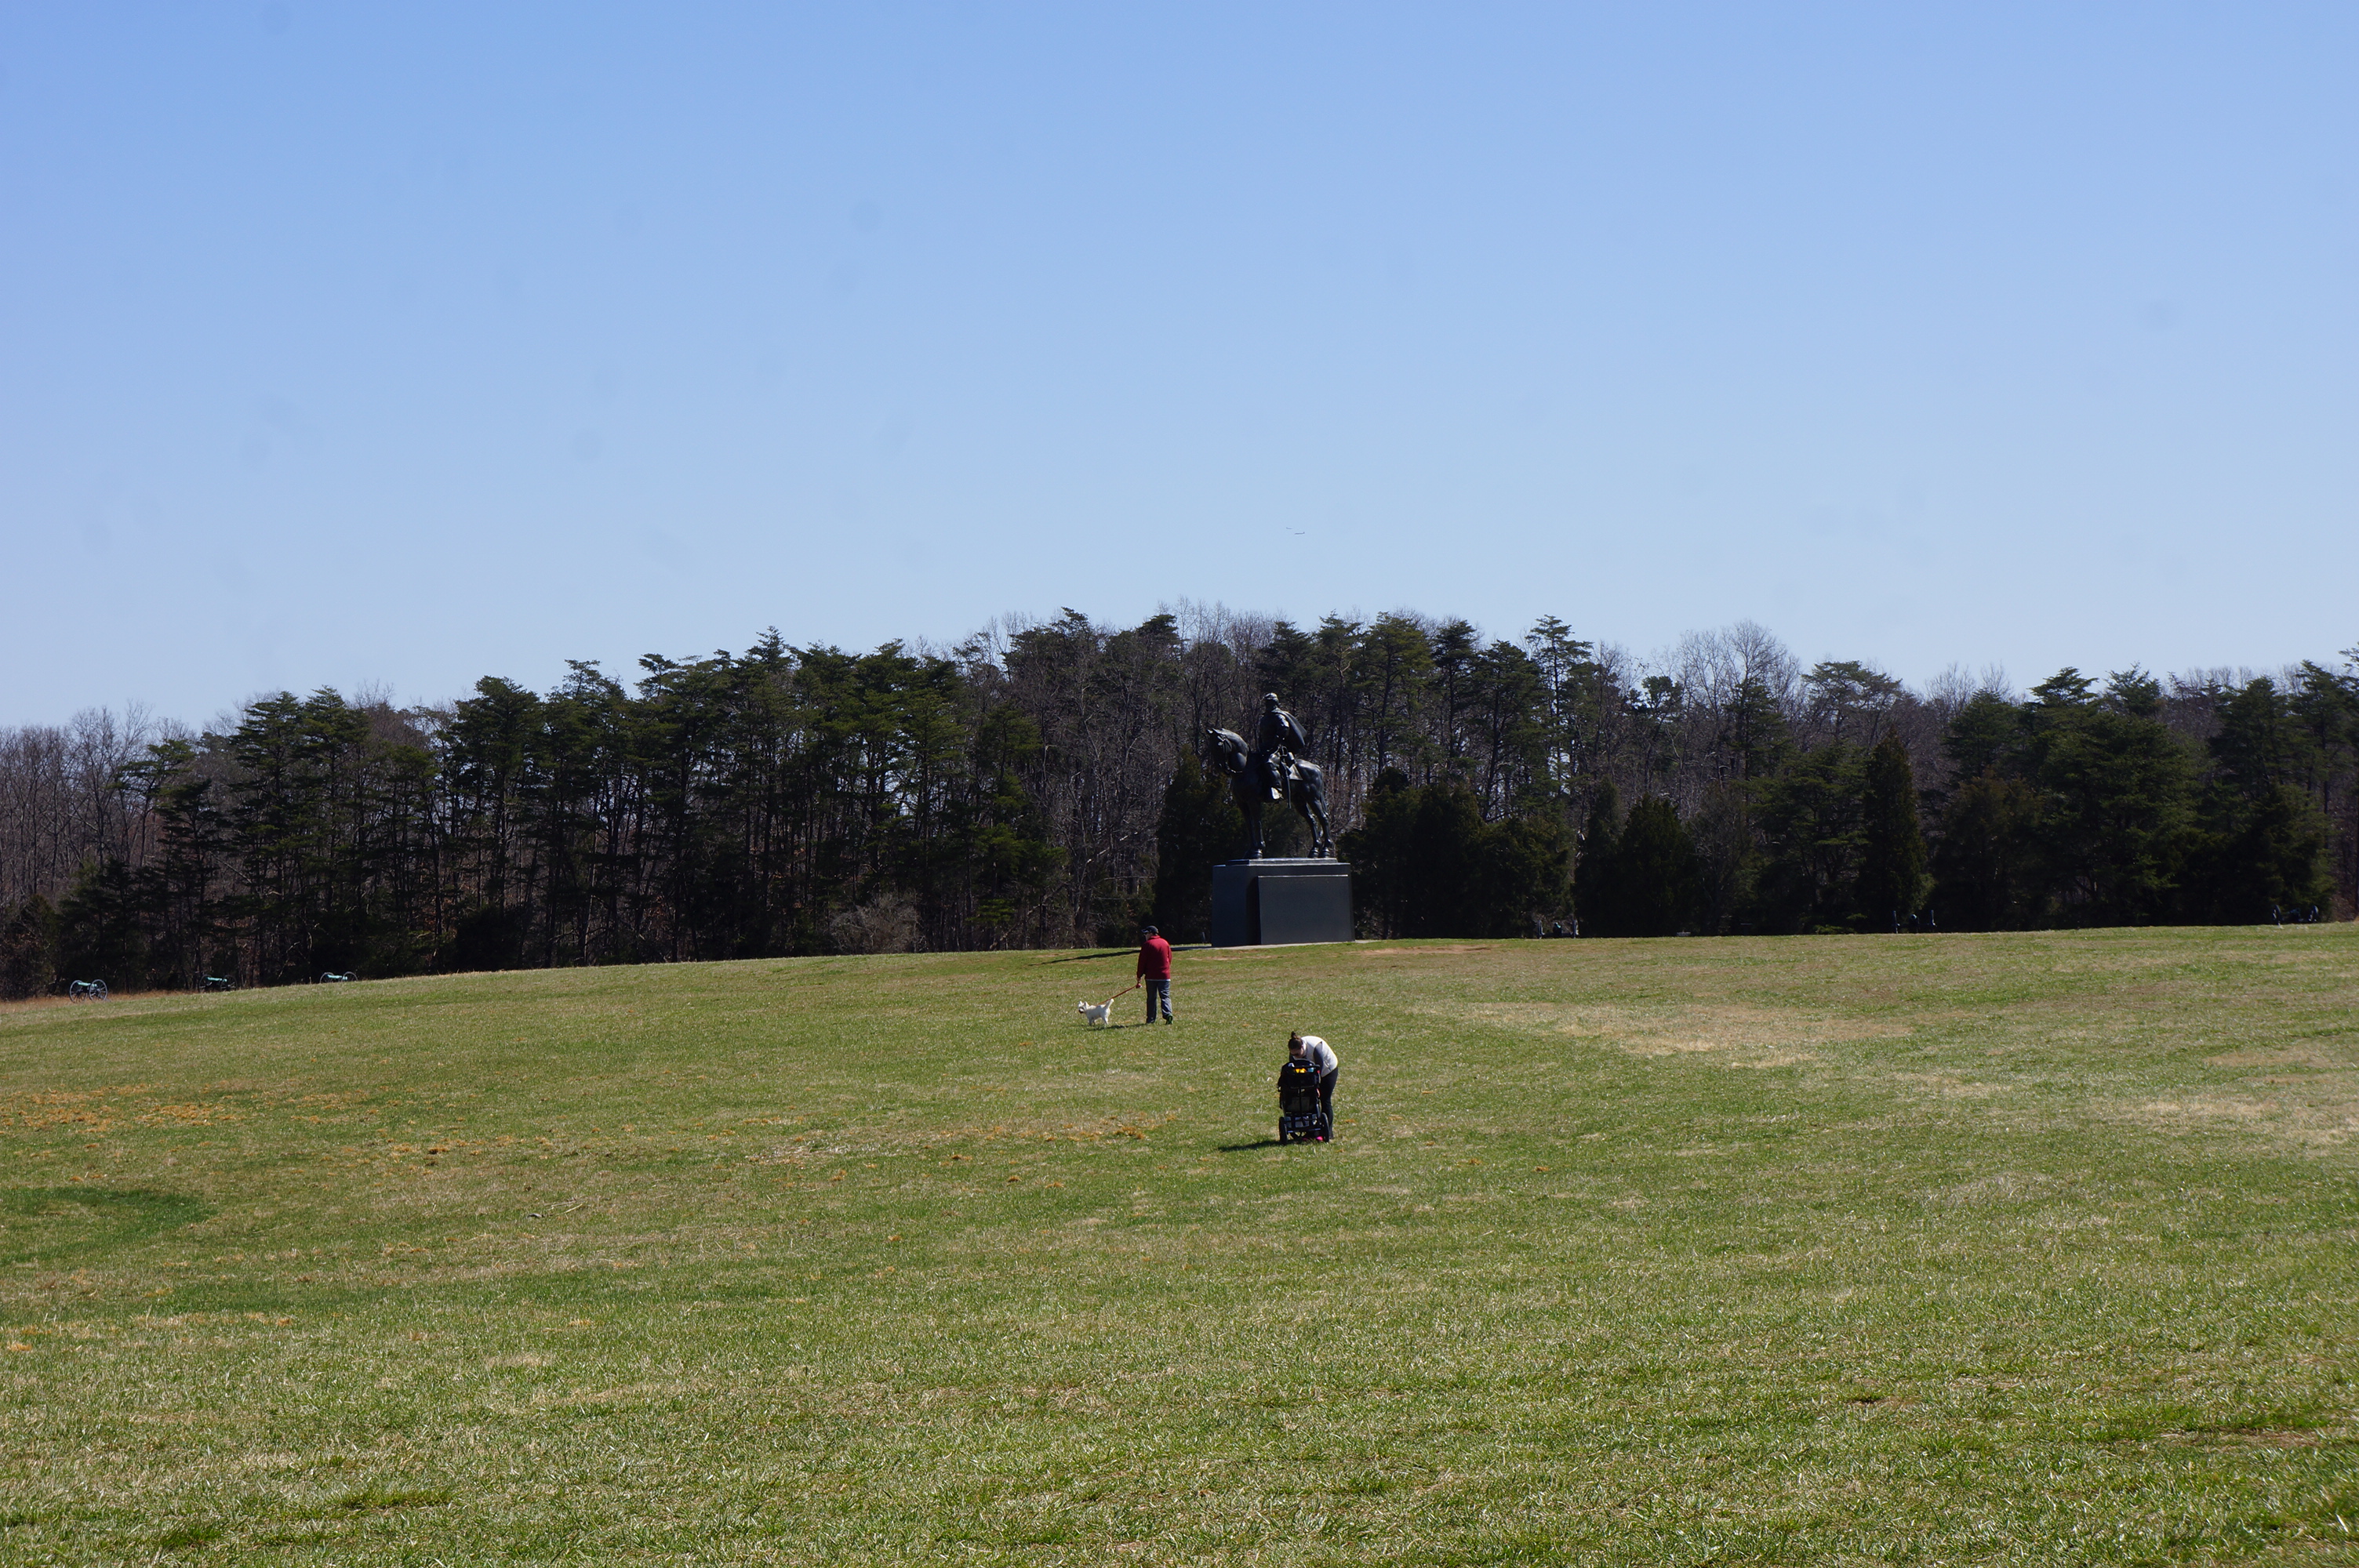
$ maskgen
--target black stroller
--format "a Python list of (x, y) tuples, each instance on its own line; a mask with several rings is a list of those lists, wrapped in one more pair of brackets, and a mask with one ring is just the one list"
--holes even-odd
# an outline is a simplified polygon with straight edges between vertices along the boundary
[(1290, 1060), (1279, 1070), (1278, 1084), (1280, 1112), (1277, 1140), (1281, 1143), (1303, 1141), (1325, 1141), (1332, 1135), (1330, 1119), (1320, 1105), (1317, 1070), (1307, 1062)]

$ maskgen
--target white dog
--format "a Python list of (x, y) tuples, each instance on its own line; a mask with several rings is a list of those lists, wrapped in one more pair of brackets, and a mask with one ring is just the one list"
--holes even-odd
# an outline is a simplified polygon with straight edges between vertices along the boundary
[(1093, 1004), (1084, 1001), (1076, 1004), (1083, 1023), (1093, 1025), (1104, 1025), (1110, 1023), (1110, 1010), (1114, 1002), (1110, 1000), (1104, 1003)]

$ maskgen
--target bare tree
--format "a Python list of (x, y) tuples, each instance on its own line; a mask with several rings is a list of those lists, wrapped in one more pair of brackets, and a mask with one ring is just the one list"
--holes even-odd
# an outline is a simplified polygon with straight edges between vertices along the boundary
[(124, 769), (153, 742), (181, 731), (134, 704), (121, 717), (105, 708), (83, 710), (61, 726), (29, 726), (0, 731), (0, 908), (9, 908), (36, 893), (54, 903), (69, 890), (85, 867), (114, 859), (142, 866), (152, 845), (142, 813), (117, 785)]

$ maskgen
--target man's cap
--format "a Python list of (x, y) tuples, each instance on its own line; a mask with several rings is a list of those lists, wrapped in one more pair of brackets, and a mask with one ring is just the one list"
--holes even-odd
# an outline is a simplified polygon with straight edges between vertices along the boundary
[(1158, 927), (1150, 925), (1141, 927), (1142, 935), (1151, 936), (1158, 935)]

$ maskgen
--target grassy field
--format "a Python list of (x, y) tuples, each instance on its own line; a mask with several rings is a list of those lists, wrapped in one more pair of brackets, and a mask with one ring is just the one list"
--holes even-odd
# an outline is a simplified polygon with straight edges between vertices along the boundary
[[(1409, 1562), (2359, 1563), (2359, 927), (1979, 936), (1387, 945), (1180, 955), (1177, 1027), (1084, 1031), (1072, 1004), (1128, 983), (1126, 956), (929, 956), (491, 975), (0, 1010), (0, 1561), (21, 1563)], [(1273, 1080), (1289, 1024), (1327, 1035), (1344, 1059), (1335, 1144), (1275, 1147)]]

